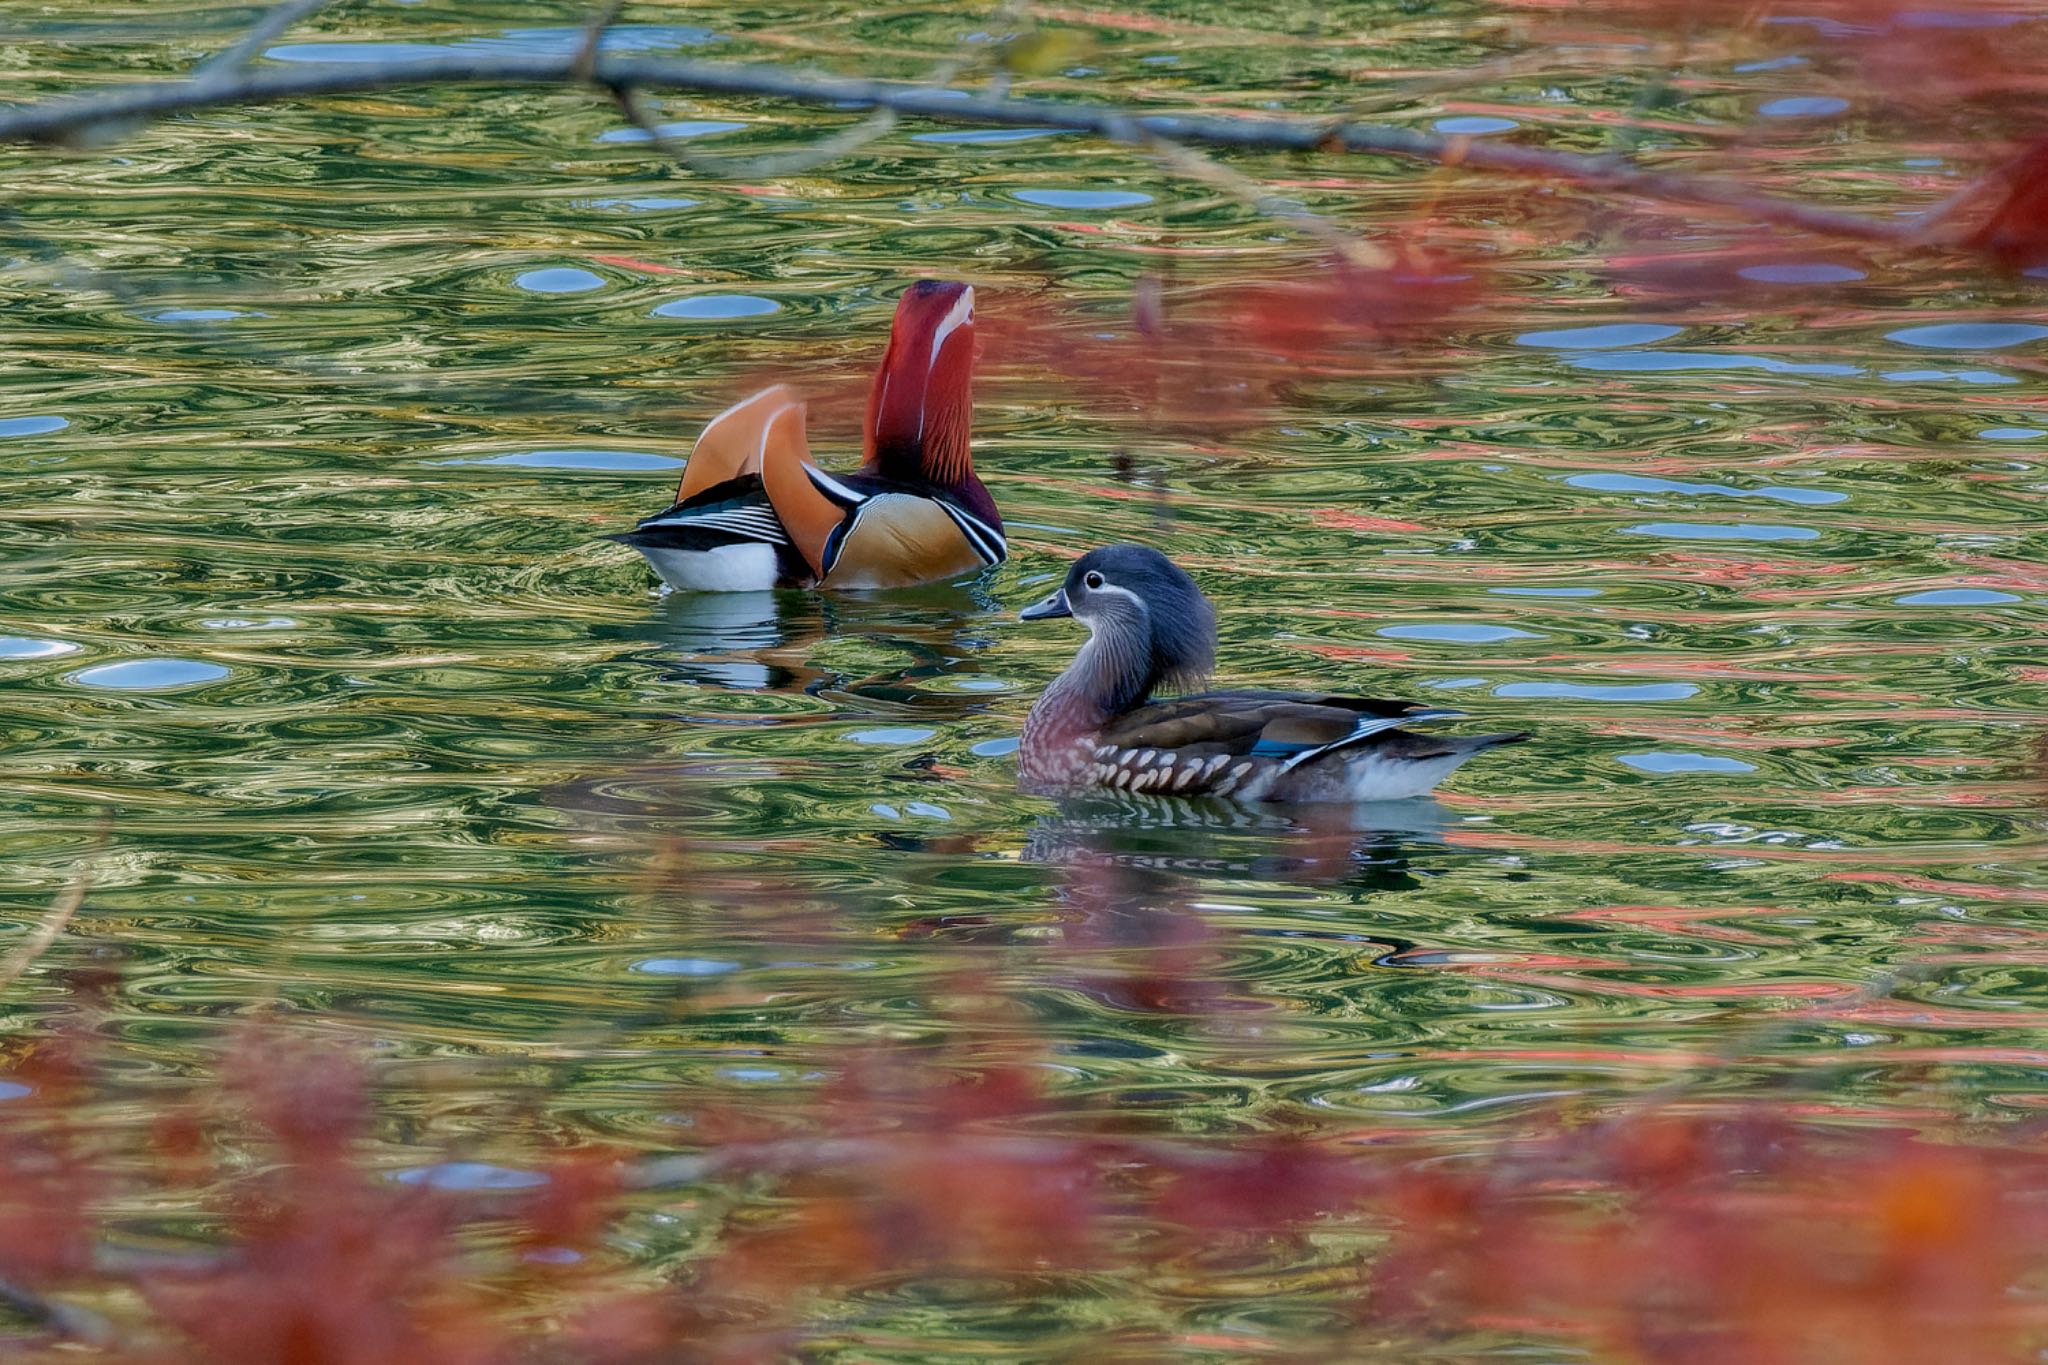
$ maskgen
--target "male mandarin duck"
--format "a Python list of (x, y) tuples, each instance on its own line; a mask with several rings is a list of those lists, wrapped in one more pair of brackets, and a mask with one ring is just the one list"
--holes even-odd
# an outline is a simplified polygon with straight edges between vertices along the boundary
[(803, 403), (786, 384), (763, 389), (713, 418), (696, 442), (672, 506), (615, 538), (640, 550), (670, 586), (695, 591), (751, 591), (775, 587), (888, 588), (953, 579), (1002, 562), (1007, 551), (1000, 514), (972, 467), (970, 446), (974, 290), (961, 283), (920, 281), (905, 291), (898, 304), (887, 350), (870, 390), (865, 419), (864, 462), (858, 473), (831, 475), (809, 463)]
[(1304, 692), (1210, 690), (1153, 703), (1155, 687), (1197, 683), (1212, 669), (1216, 636), (1213, 608), (1190, 577), (1159, 552), (1130, 544), (1094, 549), (1071, 566), (1063, 587), (1021, 612), (1026, 621), (1072, 616), (1089, 628), (1089, 640), (1029, 712), (1020, 743), (1020, 783), (1041, 793), (1091, 787), (1259, 802), (1391, 801), (1424, 795), (1456, 768), (1487, 748), (1527, 739), (1523, 732), (1434, 739), (1399, 727), (1406, 724), (1460, 717), (1461, 712), (1400, 702)]

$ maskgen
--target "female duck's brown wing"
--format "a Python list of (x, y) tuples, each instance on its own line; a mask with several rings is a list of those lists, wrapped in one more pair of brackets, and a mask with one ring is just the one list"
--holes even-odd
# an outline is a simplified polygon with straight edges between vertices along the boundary
[(1459, 717), (1460, 712), (1397, 701), (1304, 693), (1222, 692), (1180, 698), (1140, 708), (1107, 724), (1098, 734), (1094, 757), (1098, 785), (1188, 795), (1262, 793), (1301, 764), (1364, 743), (1395, 743), (1417, 738), (1398, 728), (1404, 724)]
[(1284, 758), (1300, 750), (1342, 743), (1354, 737), (1363, 722), (1389, 721), (1384, 730), (1407, 720), (1435, 719), (1446, 714), (1440, 710), (1401, 701), (1306, 693), (1237, 691), (1196, 694), (1142, 707), (1110, 722), (1100, 733), (1101, 743), (1121, 747), (1249, 755), (1257, 751)]

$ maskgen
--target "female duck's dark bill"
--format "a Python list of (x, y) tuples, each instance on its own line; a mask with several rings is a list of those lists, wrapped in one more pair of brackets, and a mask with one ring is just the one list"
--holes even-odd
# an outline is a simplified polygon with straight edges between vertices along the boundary
[(1019, 619), (1028, 621), (1068, 617), (1071, 612), (1063, 587), (1020, 611)]

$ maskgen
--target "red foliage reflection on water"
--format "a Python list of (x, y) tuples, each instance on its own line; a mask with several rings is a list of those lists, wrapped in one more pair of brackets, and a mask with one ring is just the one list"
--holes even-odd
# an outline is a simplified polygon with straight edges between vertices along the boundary
[[(34, 1095), (0, 1108), (0, 1271), (18, 1298), (86, 1296), (115, 1306), (113, 1330), (64, 1356), (172, 1365), (494, 1365), (533, 1358), (602, 1365), (656, 1360), (751, 1360), (860, 1336), (862, 1314), (905, 1285), (1040, 1282), (1113, 1274), (1123, 1291), (1166, 1311), (1191, 1284), (1277, 1275), (1307, 1259), (1322, 1264), (1310, 1296), (1325, 1322), (1271, 1348), (1409, 1359), (1476, 1333), (1549, 1341), (1608, 1361), (1959, 1365), (2030, 1359), (2044, 1305), (2028, 1287), (2045, 1271), (2044, 1157), (2026, 1137), (1970, 1141), (1828, 1106), (1645, 1108), (1606, 1117), (1558, 1113), (1514, 1130), (1366, 1129), (1310, 1120), (1221, 1142), (1051, 1093), (1029, 1038), (1011, 1037), (1008, 1061), (966, 1044), (877, 1046), (779, 1113), (709, 1115), (684, 1173), (652, 1182), (699, 1192), (687, 1199), (638, 1193), (666, 1159), (663, 1153), (588, 1150), (536, 1155), (526, 1168), (539, 1188), (495, 1193), (396, 1181), (372, 1157), (378, 1098), (359, 1062), (331, 1047), (291, 1039), (270, 1025), (229, 1053), (226, 1091), (166, 1106), (170, 1161), (141, 1165), (95, 1139), (81, 1117), (103, 1085), (75, 1039), (50, 1050), (64, 1056)], [(1134, 1008), (1199, 1018), (1243, 1010), (1239, 989), (1213, 979), (1198, 918), (1147, 870), (1109, 863), (1076, 864), (1073, 980), (1105, 988)], [(119, 1258), (149, 1208), (203, 1200), (219, 1214), (204, 1240)], [(654, 1212), (693, 1222), (692, 1249), (656, 1279), (625, 1253)], [(964, 966), (945, 997), (966, 1002), (996, 997)], [(49, 1325), (12, 1333), (21, 1350), (59, 1345)]]

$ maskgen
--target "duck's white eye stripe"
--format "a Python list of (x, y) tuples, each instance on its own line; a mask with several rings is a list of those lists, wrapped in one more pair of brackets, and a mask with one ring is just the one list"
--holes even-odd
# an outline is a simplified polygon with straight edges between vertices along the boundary
[(959, 297), (935, 330), (931, 342), (928, 360), (928, 374), (934, 367), (950, 334), (959, 327), (973, 321), (974, 293), (972, 287), (964, 288)]
[(1128, 600), (1136, 607), (1142, 609), (1144, 605), (1143, 600), (1130, 590), (1112, 584), (1102, 583), (1088, 583), (1090, 590), (1103, 595), (1115, 595)]

